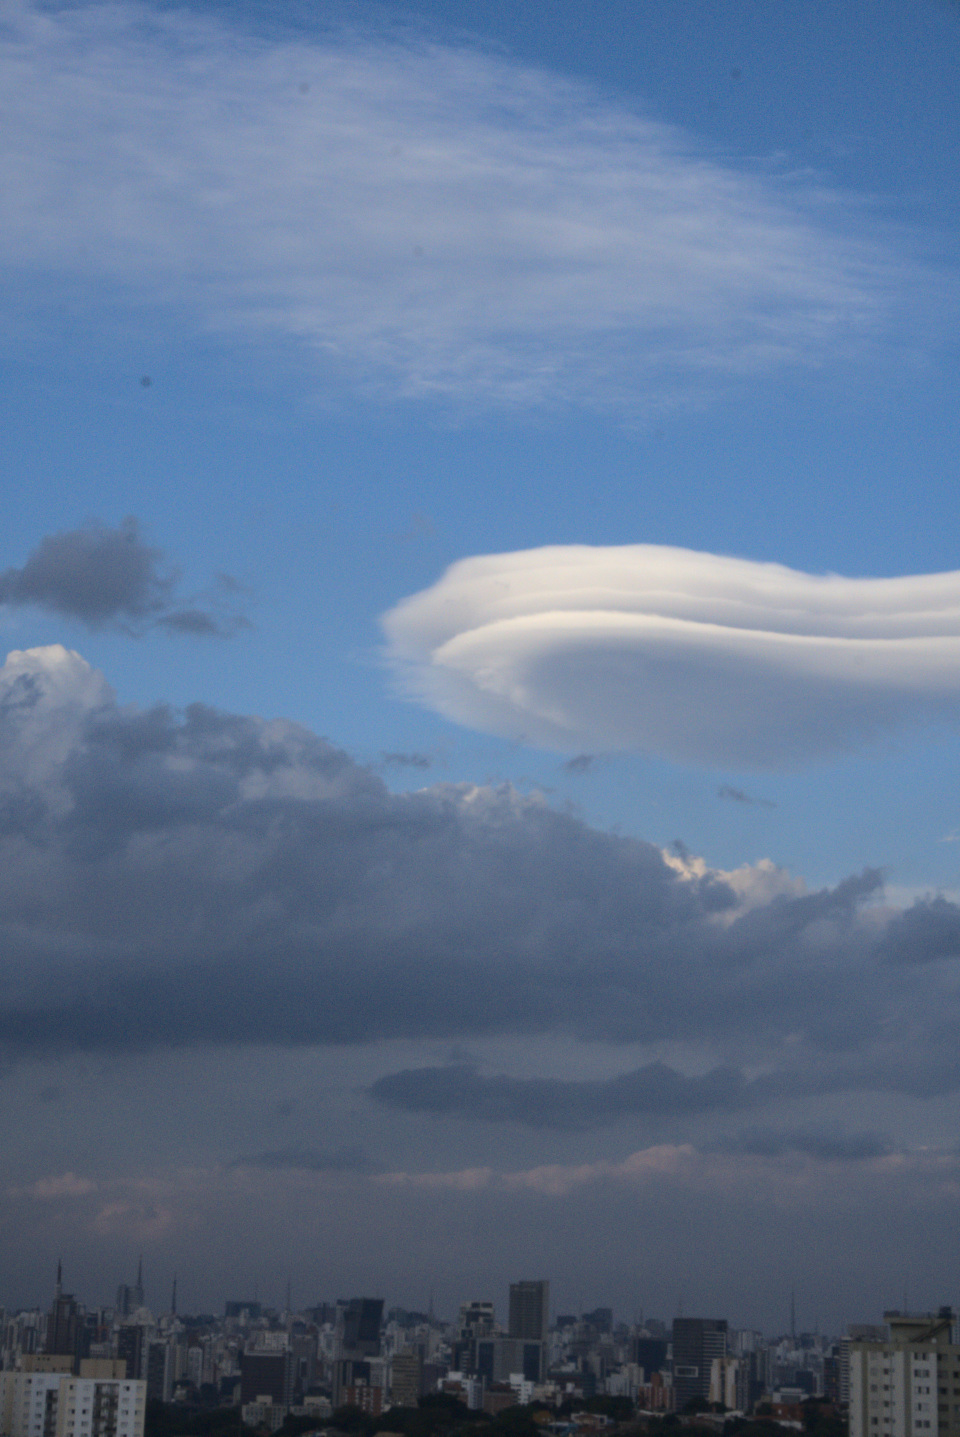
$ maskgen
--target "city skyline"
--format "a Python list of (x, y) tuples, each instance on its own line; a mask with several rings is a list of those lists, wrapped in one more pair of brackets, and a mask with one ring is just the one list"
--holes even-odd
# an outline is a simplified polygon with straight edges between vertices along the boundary
[(0, 554), (0, 1205), (10, 1303), (40, 1301), (57, 1253), (76, 1291), (131, 1282), (142, 1253), (146, 1286), (202, 1310), (230, 1293), (387, 1291), (418, 1309), (545, 1273), (556, 1311), (695, 1311), (773, 1328), (794, 1291), (802, 1321), (831, 1330), (902, 1300), (931, 1311), (960, 1287), (954, 1240), (960, 1175), (960, 560), (957, 556), (960, 268), (960, 8), (950, 0), (789, 0), (773, 9), (744, 0), (541, 0), (337, 0), (321, 6), (218, 0), (10, 0), (0, 25), (5, 141), (0, 159), (0, 449), (7, 500)]

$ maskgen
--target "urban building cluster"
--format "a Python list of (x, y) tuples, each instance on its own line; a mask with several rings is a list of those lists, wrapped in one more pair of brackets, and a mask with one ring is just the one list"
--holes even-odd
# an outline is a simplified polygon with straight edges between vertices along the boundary
[(772, 1340), (714, 1317), (616, 1321), (610, 1308), (551, 1316), (548, 1281), (519, 1281), (511, 1285), (505, 1321), (489, 1299), (466, 1301), (453, 1322), (365, 1297), (318, 1303), (300, 1311), (271, 1309), (254, 1300), (229, 1300), (222, 1315), (178, 1314), (175, 1282), (166, 1311), (156, 1316), (146, 1300), (141, 1267), (135, 1284), (119, 1286), (114, 1307), (84, 1308), (57, 1280), (51, 1309), (1, 1314), (0, 1437), (143, 1437), (149, 1402), (237, 1409), (237, 1427), (273, 1433), (293, 1417), (324, 1430), (348, 1407), (375, 1421), (391, 1409), (413, 1409), (434, 1393), (458, 1399), (467, 1410), (495, 1417), (509, 1407), (534, 1406), (552, 1433), (605, 1425), (611, 1409), (636, 1418), (668, 1417), (722, 1427), (732, 1414), (758, 1414), (788, 1430), (805, 1430), (812, 1404), (848, 1421), (850, 1437), (960, 1437), (960, 1347), (952, 1308), (929, 1314), (885, 1313), (883, 1325), (855, 1325), (836, 1339), (794, 1329)]

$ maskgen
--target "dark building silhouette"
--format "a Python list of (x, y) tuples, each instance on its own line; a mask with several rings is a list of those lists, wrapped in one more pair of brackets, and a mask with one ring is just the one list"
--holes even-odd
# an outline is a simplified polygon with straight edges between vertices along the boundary
[(542, 1341), (547, 1337), (549, 1314), (549, 1281), (522, 1281), (510, 1285), (509, 1318), (509, 1337), (523, 1340)]
[(138, 1263), (137, 1281), (134, 1285), (121, 1284), (117, 1292), (116, 1310), (119, 1316), (124, 1317), (131, 1315), (144, 1306), (145, 1302), (143, 1280), (142, 1256)]
[(581, 1320), (592, 1327), (599, 1333), (611, 1333), (613, 1325), (613, 1312), (611, 1308), (601, 1307), (591, 1312), (584, 1313)]
[(85, 1327), (84, 1316), (73, 1295), (62, 1292), (62, 1264), (58, 1263), (56, 1284), (53, 1303), (47, 1319), (45, 1346), (45, 1353), (52, 1355), (69, 1356), (75, 1365), (79, 1361)]
[(378, 1355), (380, 1347), (380, 1330), (384, 1303), (383, 1299), (355, 1298), (348, 1302), (344, 1311), (343, 1328), (343, 1356), (369, 1357)]
[(255, 1403), (260, 1397), (269, 1397), (275, 1405), (286, 1407), (292, 1406), (294, 1379), (294, 1362), (291, 1352), (275, 1353), (243, 1353), (240, 1360), (241, 1374), (241, 1403)]
[(676, 1410), (681, 1413), (692, 1399), (709, 1400), (712, 1360), (726, 1356), (727, 1321), (718, 1319), (675, 1318), (672, 1326), (673, 1376)]
[(142, 1379), (145, 1375), (146, 1354), (145, 1349), (145, 1327), (132, 1323), (121, 1326), (117, 1335), (117, 1357), (126, 1360), (126, 1373), (128, 1379)]
[(631, 1360), (643, 1368), (646, 1382), (654, 1372), (663, 1374), (667, 1369), (667, 1358), (668, 1344), (665, 1339), (646, 1337), (635, 1337), (631, 1343)]

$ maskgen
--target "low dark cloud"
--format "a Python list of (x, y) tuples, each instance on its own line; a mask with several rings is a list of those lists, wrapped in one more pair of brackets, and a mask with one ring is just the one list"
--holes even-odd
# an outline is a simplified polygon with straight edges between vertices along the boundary
[(795, 1153), (825, 1161), (853, 1162), (870, 1160), (886, 1156), (892, 1151), (891, 1144), (877, 1134), (869, 1133), (847, 1134), (828, 1130), (806, 1129), (779, 1131), (771, 1129), (751, 1129), (717, 1145), (719, 1150), (761, 1157), (774, 1157)]
[(772, 801), (764, 798), (755, 798), (742, 789), (737, 787), (725, 784), (720, 786), (717, 791), (718, 798), (746, 805), (763, 807), (769, 809), (775, 808), (776, 804)]
[(571, 775), (581, 775), (590, 771), (595, 761), (594, 755), (586, 753), (581, 753), (567, 760), (561, 767), (564, 772)]
[(584, 1129), (599, 1127), (627, 1115), (655, 1116), (688, 1114), (744, 1107), (751, 1101), (751, 1087), (742, 1073), (730, 1067), (718, 1067), (700, 1077), (686, 1077), (662, 1063), (652, 1063), (634, 1071), (605, 1080), (521, 1079), (504, 1076), (484, 1076), (466, 1064), (411, 1069), (382, 1077), (369, 1088), (370, 1095), (381, 1104), (406, 1111), (494, 1122), (519, 1122), (535, 1128)]
[[(605, 1042), (688, 1041), (714, 1053), (707, 1076), (690, 1080), (656, 1063), (605, 1083), (531, 1083), (481, 1077), (467, 1068), (380, 1080), (379, 1100), (559, 1127), (591, 1125), (623, 1112), (690, 1112), (751, 1102), (759, 1089), (738, 1072), (749, 1048), (781, 1074), (781, 1092), (957, 1081), (941, 1029), (956, 1020), (957, 1001), (936, 964), (919, 970), (887, 961), (902, 929), (863, 907), (883, 886), (874, 870), (811, 894), (786, 881), (771, 898), (771, 869), (741, 870), (735, 889), (722, 873), (688, 867), (640, 839), (604, 832), (513, 789), (438, 784), (400, 795), (334, 745), (293, 724), (220, 713), (197, 703), (184, 711), (119, 709), (105, 683), (76, 656), (55, 648), (12, 656), (0, 674), (0, 1042), (9, 1053), (242, 1043), (305, 1044), (436, 1038), (459, 1044), (488, 1035), (562, 1033)], [(918, 1051), (936, 1060), (930, 1073), (915, 1072)]]
[(211, 603), (180, 602), (176, 594), (178, 572), (168, 564), (162, 551), (144, 542), (137, 521), (131, 516), (115, 529), (96, 522), (81, 528), (45, 536), (21, 568), (10, 568), (0, 573), (0, 604), (12, 607), (34, 606), (82, 623), (92, 629), (112, 627), (137, 636), (153, 626), (188, 635), (226, 637), (249, 625), (244, 616), (226, 609), (220, 596), (233, 591), (219, 581)]
[(881, 947), (882, 954), (894, 963), (916, 964), (960, 957), (960, 906), (941, 896), (934, 896), (915, 901), (911, 907), (894, 918), (888, 926)]

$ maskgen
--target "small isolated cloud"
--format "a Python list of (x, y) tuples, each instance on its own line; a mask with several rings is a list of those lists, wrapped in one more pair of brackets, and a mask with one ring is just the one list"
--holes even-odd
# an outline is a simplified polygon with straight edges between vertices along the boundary
[(432, 765), (432, 760), (429, 756), (416, 752), (384, 752), (381, 756), (381, 762), (386, 767), (403, 767), (421, 770), (429, 769)]
[(81, 528), (44, 536), (22, 566), (0, 572), (0, 606), (15, 608), (33, 606), (82, 623), (91, 629), (118, 628), (130, 634), (141, 634), (150, 627), (160, 627), (185, 635), (226, 637), (248, 623), (242, 616), (209, 607), (183, 606), (176, 598), (177, 571), (168, 565), (161, 550), (145, 543), (136, 520), (130, 516), (116, 529), (95, 521)]
[(657, 1061), (629, 1073), (603, 1080), (532, 1079), (482, 1075), (466, 1064), (412, 1069), (379, 1078), (368, 1091), (380, 1104), (408, 1111), (494, 1122), (519, 1122), (535, 1128), (584, 1129), (605, 1125), (627, 1115), (675, 1115), (744, 1107), (752, 1100), (750, 1086), (742, 1073), (730, 1067), (719, 1067), (702, 1076), (687, 1077)]
[(0, 261), (20, 294), (47, 293), (60, 280), (76, 292), (186, 310), (196, 326), (299, 339), (315, 352), (325, 376), (394, 396), (508, 404), (572, 402), (634, 410), (653, 396), (660, 403), (749, 374), (856, 352), (900, 328), (899, 311), (932, 312), (918, 266), (885, 250), (857, 206), (817, 182), (722, 160), (696, 139), (583, 85), (462, 44), (432, 42), (423, 36), (289, 26), (273, 37), (182, 7), (148, 4), (47, 6), (24, 0), (9, 10), (0, 44), (0, 83), (8, 122), (0, 180), (6, 199)]
[(777, 806), (773, 801), (762, 798), (755, 798), (742, 789), (731, 785), (721, 785), (716, 792), (718, 798), (750, 806), (757, 806), (771, 809)]
[(403, 601), (383, 617), (389, 657), (403, 692), (461, 724), (562, 751), (636, 749), (683, 762), (772, 769), (792, 768), (860, 746), (909, 723), (960, 718), (960, 572), (872, 580), (807, 574), (776, 565), (653, 545), (609, 547), (565, 546), (461, 559), (431, 587)]
[(580, 775), (589, 772), (593, 766), (595, 759), (592, 754), (581, 753), (566, 761), (562, 766), (563, 771), (572, 775)]

